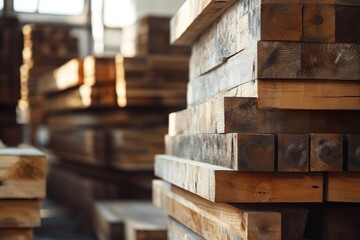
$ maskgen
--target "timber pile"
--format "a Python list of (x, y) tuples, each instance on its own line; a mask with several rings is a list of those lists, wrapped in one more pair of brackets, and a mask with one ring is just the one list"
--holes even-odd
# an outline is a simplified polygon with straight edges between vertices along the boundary
[(45, 197), (46, 162), (44, 154), (37, 150), (30, 148), (0, 148), (0, 199), (0, 239), (23, 240), (29, 240), (33, 239), (32, 229), (40, 226), (41, 222), (40, 213), (40, 199)]
[(13, 17), (0, 17), (0, 24), (1, 28), (0, 37), (0, 91), (0, 138), (6, 145), (17, 146), (21, 141), (21, 130), (16, 120), (16, 109), (20, 96), (20, 67), (21, 61), (20, 28), (18, 19)]
[[(88, 56), (83, 59), (73, 59), (60, 67), (43, 75), (38, 81), (37, 92), (45, 101), (45, 108), (46, 124), (49, 131), (50, 139), (48, 147), (60, 160), (59, 164), (52, 166), (49, 182), (49, 193), (75, 210), (88, 230), (94, 229), (93, 224), (94, 215), (92, 211), (96, 201), (111, 199), (151, 199), (151, 182), (153, 178), (154, 154), (164, 151), (164, 141), (163, 137), (167, 130), (167, 115), (186, 106), (186, 83), (188, 79), (188, 68), (189, 60), (185, 53), (179, 54), (164, 52), (157, 52), (147, 51), (146, 54), (133, 57), (125, 57), (121, 55), (114, 57), (102, 57)], [(101, 187), (94, 186), (114, 187), (114, 191), (107, 195), (100, 192)], [(147, 225), (135, 225), (133, 236), (143, 226), (145, 232)], [(153, 37), (157, 35), (162, 39), (165, 34), (156, 32), (156, 34), (148, 33)], [(63, 186), (60, 194), (52, 190), (59, 191), (57, 186)], [(80, 195), (70, 194), (73, 192), (86, 192)], [(190, 47), (180, 47), (188, 51)]]
[(170, 215), (169, 238), (176, 239), (191, 235), (191, 239), (312, 239), (356, 239), (360, 237), (360, 222), (358, 217), (360, 197), (359, 151), (360, 147), (360, 41), (359, 28), (360, 4), (353, 1), (278, 1), (274, 0), (242, 1), (207, 1), (187, 0), (171, 21), (171, 42), (176, 45), (191, 45), (190, 72), (187, 95), (188, 109), (169, 114), (169, 130), (166, 136), (166, 155), (157, 155), (155, 162), (155, 175), (165, 180), (153, 181), (153, 202)]
[[(21, 98), (25, 105), (23, 106), (24, 120), (25, 122), (30, 121), (30, 139), (33, 144), (38, 144), (36, 137), (37, 130), (40, 125), (44, 123), (44, 108), (43, 103), (44, 99), (39, 95), (38, 96), (36, 90), (40, 76), (60, 66), (73, 58), (78, 57), (78, 40), (70, 35), (69, 29), (60, 27), (43, 25), (30, 24), (23, 26), (22, 30), (23, 36), (23, 48), (22, 52), (23, 60), (23, 64), (21, 67)], [(31, 114), (27, 113), (29, 108)]]

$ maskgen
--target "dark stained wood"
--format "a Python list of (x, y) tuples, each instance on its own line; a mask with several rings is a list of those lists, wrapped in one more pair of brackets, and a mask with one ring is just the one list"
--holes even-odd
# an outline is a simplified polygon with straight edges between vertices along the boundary
[(349, 42), (360, 43), (360, 7), (358, 6), (337, 6), (336, 11), (336, 40), (340, 42)]
[(342, 135), (338, 134), (311, 134), (310, 139), (311, 137), (310, 158), (310, 171), (343, 171), (343, 139)]
[(347, 135), (345, 136), (346, 142), (345, 151), (346, 155), (345, 164), (347, 168), (346, 170), (353, 171), (360, 171), (360, 135)]
[(277, 149), (278, 159), (277, 163), (279, 172), (305, 172), (309, 171), (309, 135), (305, 134), (278, 134), (277, 137), (277, 144), (278, 148)]

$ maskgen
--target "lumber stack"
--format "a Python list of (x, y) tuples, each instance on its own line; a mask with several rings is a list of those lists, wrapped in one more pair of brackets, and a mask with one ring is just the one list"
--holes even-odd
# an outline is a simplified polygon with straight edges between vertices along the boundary
[[(357, 219), (360, 176), (358, 170), (360, 142), (360, 82), (359, 21), (360, 5), (352, 1), (272, 1), (207, 1), (187, 0), (171, 21), (171, 42), (176, 45), (191, 45), (190, 72), (187, 93), (187, 109), (169, 114), (169, 131), (165, 138), (165, 155), (157, 155), (155, 162), (155, 175), (165, 180), (153, 182), (153, 202), (171, 216), (169, 238), (187, 237), (190, 230), (193, 239), (300, 239), (304, 237), (312, 239), (331, 239), (335, 236), (344, 239), (355, 239), (359, 237), (359, 222), (350, 224), (348, 219)], [(293, 215), (292, 220), (287, 220), (290, 211)], [(315, 228), (313, 222), (320, 223)]]
[(44, 154), (37, 150), (30, 148), (0, 148), (0, 199), (0, 239), (29, 240), (33, 239), (32, 229), (40, 226), (41, 222), (40, 213), (40, 199), (45, 197), (46, 162)]
[(0, 20), (1, 31), (0, 38), (1, 42), (0, 47), (0, 60), (1, 64), (0, 71), (0, 138), (6, 145), (17, 146), (21, 141), (21, 130), (16, 120), (16, 109), (20, 96), (20, 72), (21, 56), (20, 33), (20, 28), (18, 19), (14, 17), (1, 17)]
[(21, 67), (21, 108), (23, 116), (23, 121), (26, 123), (30, 122), (30, 139), (33, 144), (38, 144), (36, 137), (38, 127), (44, 123), (44, 100), (41, 95), (38, 95), (36, 90), (39, 83), (40, 76), (60, 66), (73, 58), (77, 57), (79, 53), (78, 48), (78, 39), (70, 35), (70, 31), (68, 28), (48, 25), (32, 24), (23, 25), (22, 31), (23, 35), (23, 51), (22, 49), (23, 64)]
[[(163, 52), (147, 50), (142, 54), (131, 57), (125, 57), (120, 54), (114, 57), (106, 57), (88, 56), (83, 59), (77, 58), (72, 60), (40, 77), (38, 81), (37, 92), (45, 101), (45, 110), (46, 124), (49, 131), (49, 140), (48, 149), (60, 160), (57, 165), (53, 165), (51, 169), (54, 173), (49, 181), (49, 192), (76, 211), (88, 230), (95, 229), (94, 214), (92, 210), (96, 201), (104, 201), (110, 199), (127, 200), (136, 199), (151, 200), (151, 180), (153, 179), (154, 155), (160, 152), (164, 152), (164, 135), (167, 131), (168, 114), (186, 107), (186, 84), (188, 80), (188, 71), (189, 57), (184, 53), (174, 53), (168, 43), (163, 46), (169, 49)], [(113, 195), (104, 195), (100, 192), (88, 190), (81, 196), (69, 194), (74, 191), (79, 192), (89, 186), (113, 186), (117, 193)], [(149, 26), (151, 39), (142, 40), (144, 44), (151, 45), (148, 41), (155, 41), (157, 36), (160, 42), (169, 35), (169, 31), (160, 31), (150, 22), (141, 23)], [(151, 225), (143, 223), (133, 223), (132, 239), (141, 239), (144, 232), (150, 231)], [(60, 185), (64, 186), (58, 194), (50, 189), (58, 189)], [(190, 47), (180, 47), (188, 52)], [(159, 235), (163, 234), (163, 227)], [(164, 19), (159, 17), (160, 22)]]

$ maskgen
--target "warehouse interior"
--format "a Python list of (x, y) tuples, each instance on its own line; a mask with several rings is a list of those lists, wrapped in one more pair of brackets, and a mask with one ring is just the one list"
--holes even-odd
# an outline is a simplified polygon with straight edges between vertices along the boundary
[(360, 236), (360, 1), (350, 0), (70, 0), (0, 0), (0, 240), (182, 240), (212, 239), (357, 240)]

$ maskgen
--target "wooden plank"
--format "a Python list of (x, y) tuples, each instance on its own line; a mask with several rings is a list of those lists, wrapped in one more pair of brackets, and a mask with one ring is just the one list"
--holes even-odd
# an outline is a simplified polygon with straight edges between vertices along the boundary
[(111, 57), (102, 57), (88, 56), (84, 58), (84, 64), (83, 68), (84, 82), (87, 85), (93, 85), (96, 83), (111, 82), (115, 81), (116, 77), (115, 70), (115, 58)]
[(360, 41), (360, 7), (352, 6), (338, 6), (336, 9), (336, 39), (337, 41), (346, 42), (354, 42), (359, 43)]
[(168, 239), (171, 240), (183, 239), (192, 240), (205, 240), (205, 239), (188, 228), (174, 219), (172, 218), (169, 219), (168, 228)]
[(311, 173), (307, 174), (299, 173), (253, 173), (239, 172), (228, 169), (194, 161), (178, 158), (166, 155), (157, 155), (155, 162), (155, 175), (175, 185), (213, 202), (247, 202), (251, 203), (262, 202), (322, 202), (323, 186), (321, 173)]
[(82, 59), (76, 58), (78, 59), (73, 59), (55, 70), (45, 74), (38, 79), (37, 92), (41, 94), (46, 94), (60, 91), (68, 89), (72, 87), (79, 86), (84, 83), (83, 74), (83, 63)]
[(325, 197), (325, 200), (331, 202), (349, 202), (360, 203), (360, 174), (357, 172), (329, 172), (327, 179), (327, 189)]
[(96, 231), (99, 239), (109, 240), (116, 239), (125, 239), (125, 237), (132, 237), (127, 239), (142, 239), (141, 237), (137, 238), (132, 235), (132, 226), (129, 226), (129, 235), (126, 235), (127, 222), (130, 221), (149, 226), (152, 226), (152, 229), (155, 230), (155, 236), (157, 235), (156, 230), (161, 230), (162, 232), (166, 229), (167, 221), (167, 216), (159, 209), (153, 206), (150, 202), (142, 201), (102, 201), (96, 203), (95, 212), (96, 210), (96, 222), (95, 226), (97, 227)]
[(346, 153), (344, 161), (345, 161), (346, 170), (351, 171), (360, 171), (360, 135), (346, 135), (345, 138), (345, 150), (344, 152)]
[(310, 154), (310, 171), (343, 171), (343, 139), (342, 135), (338, 134), (311, 134), (310, 139), (311, 137)]
[(7, 228), (32, 228), (40, 226), (40, 202), (37, 200), (2, 200), (0, 203), (0, 229)]
[(280, 172), (309, 172), (309, 155), (310, 151), (309, 142), (309, 136), (305, 134), (278, 134), (277, 137), (277, 152), (278, 160), (277, 158), (278, 170)]
[(178, 45), (189, 45), (209, 26), (228, 8), (236, 1), (230, 0), (210, 0), (202, 1), (186, 0), (175, 15), (170, 22), (170, 40), (171, 44)]
[(321, 111), (279, 110), (262, 110), (258, 109), (258, 101), (254, 98), (224, 97), (226, 98), (215, 99), (191, 108), (169, 114), (169, 135), (205, 133), (268, 133), (343, 133), (349, 132), (354, 133), (359, 133), (360, 129), (358, 124), (360, 117), (360, 111)]
[(33, 233), (31, 229), (1, 229), (0, 232), (0, 237), (1, 239), (12, 240), (33, 240)]
[(279, 81), (273, 80), (258, 80), (258, 109), (296, 109), (300, 110), (304, 109), (313, 110), (356, 110), (360, 109), (360, 82), (356, 81), (303, 81), (283, 80)]
[(160, 226), (156, 224), (151, 224), (139, 222), (132, 220), (128, 220), (130, 221), (126, 221), (125, 227), (126, 237), (127, 240), (166, 240), (167, 238), (167, 224)]
[(311, 4), (305, 4), (303, 7), (303, 40), (311, 42), (335, 42), (335, 5)]
[[(155, 205), (164, 210), (172, 217), (201, 236), (206, 239), (281, 239), (281, 214), (277, 212), (259, 212), (237, 208), (228, 204), (216, 203), (212, 203), (193, 194), (179, 189), (171, 190), (170, 185), (163, 181), (157, 180), (153, 180), (153, 200)], [(256, 229), (262, 229), (265, 231), (259, 231)]]
[(219, 166), (241, 171), (247, 171), (268, 172), (274, 171), (275, 152), (275, 140), (274, 135), (270, 134), (202, 134), (200, 135), (188, 135), (166, 136), (166, 154)]
[(41, 198), (45, 198), (45, 184), (46, 160), (44, 155), (40, 151), (29, 148), (21, 148), (17, 149), (13, 148), (0, 148), (0, 179), (1, 177), (0, 186), (0, 199), (20, 199)]

